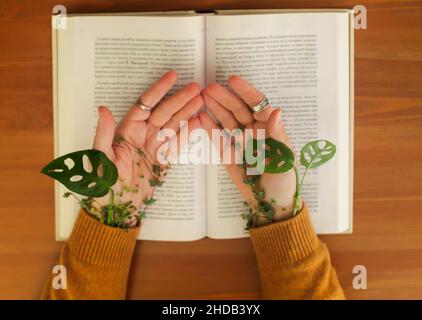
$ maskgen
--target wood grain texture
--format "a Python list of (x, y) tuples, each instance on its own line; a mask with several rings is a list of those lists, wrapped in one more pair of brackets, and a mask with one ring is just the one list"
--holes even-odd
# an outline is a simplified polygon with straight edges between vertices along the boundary
[[(365, 299), (422, 298), (422, 147), (422, 1), (374, 0), (358, 2), (368, 8), (368, 29), (355, 31), (355, 148), (354, 235), (324, 236), (347, 297), (353, 299)], [(38, 299), (43, 284), (57, 257), (61, 244), (54, 241), (53, 183), (38, 172), (53, 156), (51, 54), (50, 14), (56, 2), (50, 1), (1, 0), (0, 5), (0, 225), (0, 299)], [(190, 243), (142, 242), (137, 245), (129, 286), (129, 299), (155, 298), (259, 298), (259, 285), (255, 260), (249, 240), (205, 240)], [(110, 1), (60, 1), (70, 13), (175, 10), (197, 9), (202, 10), (245, 8), (304, 8), (353, 7), (356, 3), (352, 1), (207, 1)], [(368, 270), (368, 290), (356, 290), (352, 289), (353, 265), (364, 264)]]

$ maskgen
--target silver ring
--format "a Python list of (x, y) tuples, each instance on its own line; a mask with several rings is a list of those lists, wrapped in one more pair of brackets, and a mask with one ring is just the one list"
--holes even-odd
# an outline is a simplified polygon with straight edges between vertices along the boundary
[(253, 113), (258, 113), (262, 111), (268, 107), (270, 105), (267, 97), (265, 95), (262, 100), (257, 104), (252, 106), (249, 106)]
[(146, 105), (142, 102), (141, 96), (139, 96), (136, 102), (136, 105), (141, 109), (145, 111), (150, 111), (154, 108), (152, 107), (150, 107)]

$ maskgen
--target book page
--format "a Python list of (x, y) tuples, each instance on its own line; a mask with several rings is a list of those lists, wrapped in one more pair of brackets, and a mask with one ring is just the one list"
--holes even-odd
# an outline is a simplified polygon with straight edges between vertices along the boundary
[[(204, 21), (202, 17), (103, 17), (75, 16), (68, 19), (68, 30), (60, 30), (58, 42), (59, 62), (57, 124), (59, 130), (57, 156), (72, 151), (91, 148), (97, 121), (96, 107), (100, 105), (109, 106), (117, 120), (121, 119), (140, 94), (166, 71), (173, 69), (178, 72), (178, 81), (171, 93), (192, 81), (196, 81), (203, 85), (204, 81)], [(205, 170), (204, 166), (184, 165), (174, 165), (170, 169), (163, 185), (156, 188), (154, 196), (158, 200), (147, 212), (140, 234), (140, 239), (178, 241), (199, 239), (205, 235)], [(57, 198), (60, 203), (58, 215), (58, 234), (60, 239), (68, 238), (78, 209), (69, 199)]]
[[(348, 229), (349, 205), (349, 118), (349, 22), (348, 13), (296, 13), (282, 14), (206, 16), (206, 33), (207, 83), (218, 82), (227, 86), (227, 78), (233, 74), (242, 76), (267, 96), (272, 105), (283, 109), (284, 124), (297, 153), (309, 140), (328, 139), (337, 145), (337, 153), (333, 160), (322, 167), (311, 171), (307, 176), (302, 194), (304, 200), (309, 207), (314, 225), (318, 233), (337, 233)], [(229, 178), (223, 165), (216, 167), (210, 167), (207, 174), (208, 196), (208, 236), (217, 238), (240, 237), (244, 235), (243, 227), (245, 223), (239, 215), (246, 211), (239, 193), (234, 187), (229, 187)], [(230, 203), (230, 208), (226, 206), (226, 202)]]

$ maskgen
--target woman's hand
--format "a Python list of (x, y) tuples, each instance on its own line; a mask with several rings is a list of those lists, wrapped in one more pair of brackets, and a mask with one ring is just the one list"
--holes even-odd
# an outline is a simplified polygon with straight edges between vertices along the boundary
[[(98, 107), (99, 120), (93, 148), (104, 152), (107, 156), (117, 167), (119, 175), (118, 182), (113, 186), (115, 201), (126, 202), (132, 201), (136, 208), (140, 208), (143, 202), (148, 200), (152, 196), (155, 185), (160, 185), (164, 176), (163, 171), (165, 167), (158, 161), (157, 149), (164, 150), (177, 146), (177, 151), (182, 148), (179, 137), (180, 121), (188, 121), (188, 131), (194, 130), (200, 126), (199, 118), (193, 117), (203, 105), (203, 99), (200, 94), (200, 86), (196, 83), (190, 83), (166, 99), (160, 101), (176, 82), (177, 75), (175, 71), (170, 71), (165, 74), (147, 90), (141, 96), (142, 103), (149, 107), (153, 107), (152, 111), (143, 110), (136, 104), (131, 107), (129, 111), (116, 128), (112, 113), (105, 107)], [(171, 129), (175, 132), (174, 136), (164, 141), (159, 140), (159, 129)], [(102, 207), (107, 206), (110, 200), (110, 195), (95, 200), (96, 204)], [(134, 225), (136, 219), (134, 215), (128, 221), (130, 225)]]
[[(231, 76), (228, 80), (229, 85), (233, 92), (216, 83), (208, 85), (202, 92), (206, 105), (208, 109), (219, 123), (218, 125), (205, 111), (199, 114), (201, 126), (206, 129), (211, 139), (212, 129), (219, 129), (224, 128), (230, 131), (237, 128), (244, 127), (247, 129), (253, 129), (255, 134), (257, 129), (265, 129), (266, 136), (282, 142), (289, 146), (292, 149), (282, 123), (281, 109), (275, 109), (270, 106), (257, 113), (253, 113), (249, 107), (258, 103), (263, 99), (263, 95), (246, 81), (238, 76)], [(265, 200), (273, 203), (275, 199), (275, 211), (274, 220), (283, 220), (291, 217), (294, 207), (294, 197), (296, 189), (296, 177), (293, 169), (286, 172), (277, 174), (272, 174), (266, 173), (262, 174), (260, 181), (260, 186), (265, 192)], [(227, 171), (235, 184), (245, 199), (245, 200), (254, 204), (255, 200), (250, 186), (244, 183), (245, 175), (245, 169), (236, 164), (232, 160), (232, 164), (226, 164)], [(232, 143), (231, 148), (231, 155), (236, 153), (235, 147)]]

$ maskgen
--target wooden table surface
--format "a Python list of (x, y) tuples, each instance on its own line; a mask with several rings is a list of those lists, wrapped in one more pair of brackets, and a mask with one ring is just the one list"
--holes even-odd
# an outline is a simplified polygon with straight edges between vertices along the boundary
[[(368, 29), (355, 31), (355, 140), (354, 235), (324, 236), (347, 297), (354, 299), (422, 298), (422, 113), (422, 1), (404, 1), (380, 0), (354, 2), (350, 1), (187, 1), (55, 1), (0, 0), (0, 269), (0, 299), (38, 299), (43, 284), (57, 257), (61, 244), (54, 241), (53, 182), (39, 173), (40, 168), (53, 158), (51, 48), (50, 16), (54, 5), (63, 3), (69, 13), (174, 10), (196, 9), (201, 10), (244, 8), (351, 8), (357, 4), (364, 4), (368, 11)], [(204, 240), (186, 243), (150, 242), (138, 243), (130, 279), (128, 296), (133, 299), (156, 298), (259, 298), (259, 286), (256, 263), (249, 240)], [(355, 265), (366, 265), (368, 274), (367, 290), (354, 290), (352, 286), (352, 270)]]

